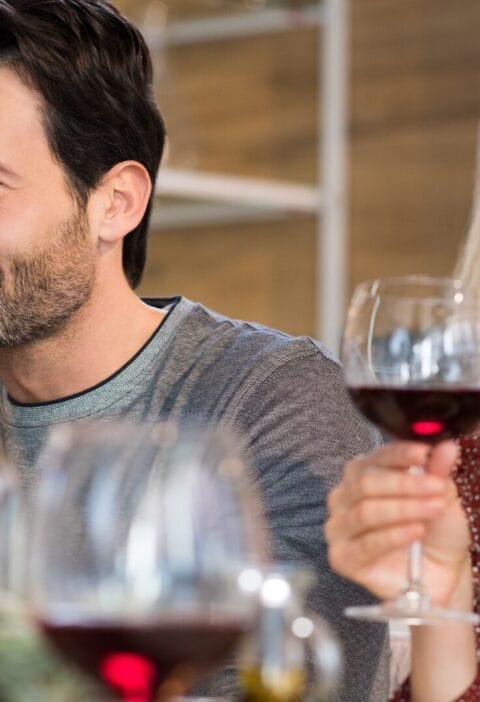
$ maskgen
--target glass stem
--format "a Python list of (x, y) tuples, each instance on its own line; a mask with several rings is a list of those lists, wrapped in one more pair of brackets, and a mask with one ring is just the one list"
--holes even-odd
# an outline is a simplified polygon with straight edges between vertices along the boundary
[[(421, 541), (415, 541), (409, 546), (408, 553), (408, 559), (407, 586), (403, 596), (412, 599), (425, 599), (426, 595), (423, 584), (423, 550)], [(424, 470), (422, 466), (412, 466), (407, 470), (410, 474), (419, 476), (424, 474)]]
[(406, 593), (416, 593), (420, 596), (424, 596), (423, 583), (422, 545), (421, 541), (416, 541), (410, 545), (408, 553), (408, 577)]

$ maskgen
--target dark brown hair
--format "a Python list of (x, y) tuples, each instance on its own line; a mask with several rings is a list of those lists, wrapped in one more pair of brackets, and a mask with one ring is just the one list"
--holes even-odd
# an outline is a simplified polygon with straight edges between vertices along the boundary
[[(52, 152), (64, 169), (69, 183), (80, 204), (85, 207), (91, 192), (99, 185), (102, 178), (115, 164), (127, 160), (139, 161), (149, 172), (153, 191), (165, 141), (165, 128), (153, 94), (151, 57), (141, 33), (106, 0), (0, 0), (0, 64), (10, 66), (28, 86), (38, 91), (43, 100), (43, 119), (47, 138)], [(123, 247), (123, 263), (125, 274), (133, 289), (140, 283), (145, 264), (148, 230), (153, 198), (153, 192), (144, 217), (138, 227), (126, 236)]]

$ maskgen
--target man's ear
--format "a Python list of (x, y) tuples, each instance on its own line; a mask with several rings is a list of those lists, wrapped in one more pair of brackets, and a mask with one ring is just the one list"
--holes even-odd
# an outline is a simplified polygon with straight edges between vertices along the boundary
[(121, 240), (138, 226), (143, 218), (151, 195), (152, 185), (148, 172), (143, 165), (135, 161), (127, 161), (115, 165), (103, 178), (101, 182), (92, 195), (90, 214), (94, 228), (97, 234), (98, 243), (113, 244)]

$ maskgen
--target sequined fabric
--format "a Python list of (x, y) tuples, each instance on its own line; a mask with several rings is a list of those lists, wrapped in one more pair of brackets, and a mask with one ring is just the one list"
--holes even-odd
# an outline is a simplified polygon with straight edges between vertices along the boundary
[[(461, 449), (459, 462), (455, 476), (459, 494), (462, 501), (469, 520), (472, 537), (472, 565), (475, 589), (474, 603), (475, 611), (480, 612), (480, 433), (469, 437), (462, 437), (459, 441)], [(480, 702), (480, 665), (479, 667), (477, 677), (472, 686), (461, 695), (455, 702)], [(391, 697), (391, 702), (410, 702), (411, 698), (409, 680)], [(476, 627), (477, 646), (477, 656), (480, 660), (480, 625)]]

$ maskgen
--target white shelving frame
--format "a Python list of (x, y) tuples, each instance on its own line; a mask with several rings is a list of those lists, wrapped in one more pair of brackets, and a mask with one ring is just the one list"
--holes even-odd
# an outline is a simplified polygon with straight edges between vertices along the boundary
[(154, 213), (154, 225), (165, 227), (206, 225), (232, 221), (252, 221), (292, 214), (315, 214), (318, 220), (316, 247), (316, 336), (332, 349), (337, 351), (343, 322), (347, 284), (346, 275), (346, 153), (348, 64), (348, 0), (319, 0), (301, 9), (269, 8), (248, 13), (179, 21), (169, 24), (165, 34), (149, 37), (149, 42), (153, 49), (170, 45), (179, 46), (205, 42), (222, 41), (279, 31), (301, 31), (314, 26), (323, 34), (318, 53), (318, 90), (319, 98), (318, 121), (318, 184), (303, 185), (176, 169), (167, 167), (161, 169), (157, 185), (157, 195), (193, 199), (200, 203), (159, 206)]

